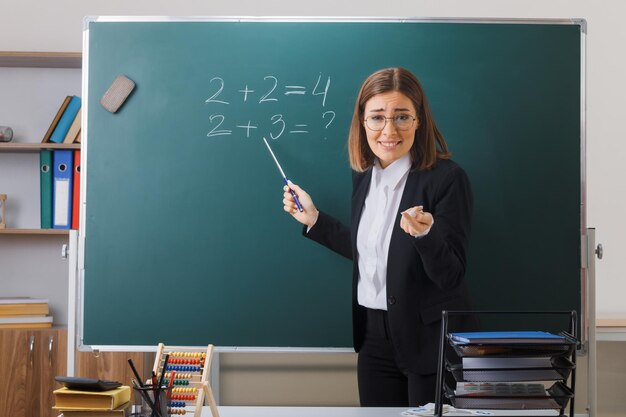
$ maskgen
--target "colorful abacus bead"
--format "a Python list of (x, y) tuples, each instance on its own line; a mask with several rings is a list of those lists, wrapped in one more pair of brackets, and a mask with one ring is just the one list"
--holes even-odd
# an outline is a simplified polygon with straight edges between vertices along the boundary
[(174, 400), (190, 401), (194, 401), (196, 398), (196, 396), (192, 394), (174, 394), (170, 397)]

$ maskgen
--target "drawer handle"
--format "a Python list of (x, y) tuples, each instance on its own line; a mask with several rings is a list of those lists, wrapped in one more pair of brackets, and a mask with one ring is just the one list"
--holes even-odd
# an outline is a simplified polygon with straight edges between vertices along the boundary
[(49, 362), (49, 366), (52, 367), (53, 349), (53, 342), (54, 340), (53, 336), (50, 336), (49, 339), (49, 347), (48, 345), (49, 350), (48, 354)]
[(33, 365), (34, 349), (35, 340), (35, 336), (33, 335), (30, 336), (29, 347), (29, 362), (31, 366)]

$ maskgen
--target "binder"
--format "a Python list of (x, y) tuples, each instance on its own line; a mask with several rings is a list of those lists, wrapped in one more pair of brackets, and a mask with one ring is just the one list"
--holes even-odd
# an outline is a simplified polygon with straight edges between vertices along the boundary
[(71, 150), (53, 150), (53, 208), (52, 212), (53, 216), (53, 222), (52, 227), (56, 229), (69, 229), (71, 224), (72, 194), (72, 174), (73, 162), (72, 164), (73, 155)]
[(42, 150), (40, 153), (40, 217), (41, 221), (40, 227), (43, 229), (48, 229), (52, 228), (52, 180), (53, 176), (52, 171), (52, 152), (49, 150)]
[(55, 143), (62, 143), (65, 137), (81, 106), (81, 101), (80, 97), (76, 96), (72, 96), (72, 97), (55, 128), (49, 140)]
[(73, 181), (72, 188), (72, 217), (71, 228), (77, 230), (79, 229), (80, 197), (80, 169), (81, 165), (80, 150), (75, 150), (74, 153)]

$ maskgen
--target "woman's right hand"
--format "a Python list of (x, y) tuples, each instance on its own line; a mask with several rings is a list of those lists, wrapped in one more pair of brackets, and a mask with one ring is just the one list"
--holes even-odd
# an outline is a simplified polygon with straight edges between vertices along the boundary
[[(319, 213), (314, 204), (309, 194), (295, 184), (289, 181), (289, 186), (284, 186), (283, 188), (284, 192), (283, 197), (284, 211), (288, 212), (296, 220), (310, 228), (314, 225), (318, 217)], [(290, 192), (290, 189), (294, 191), (303, 209), (302, 213), (299, 211), (294, 198)]]

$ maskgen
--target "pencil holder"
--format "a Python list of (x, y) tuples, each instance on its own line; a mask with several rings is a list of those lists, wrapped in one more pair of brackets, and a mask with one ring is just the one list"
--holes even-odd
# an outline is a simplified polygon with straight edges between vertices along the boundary
[(168, 404), (170, 396), (171, 387), (163, 386), (159, 387), (151, 384), (147, 384), (140, 387), (134, 387), (136, 402), (141, 404), (141, 408), (139, 412), (131, 414), (134, 416), (149, 417), (170, 417), (168, 410)]

